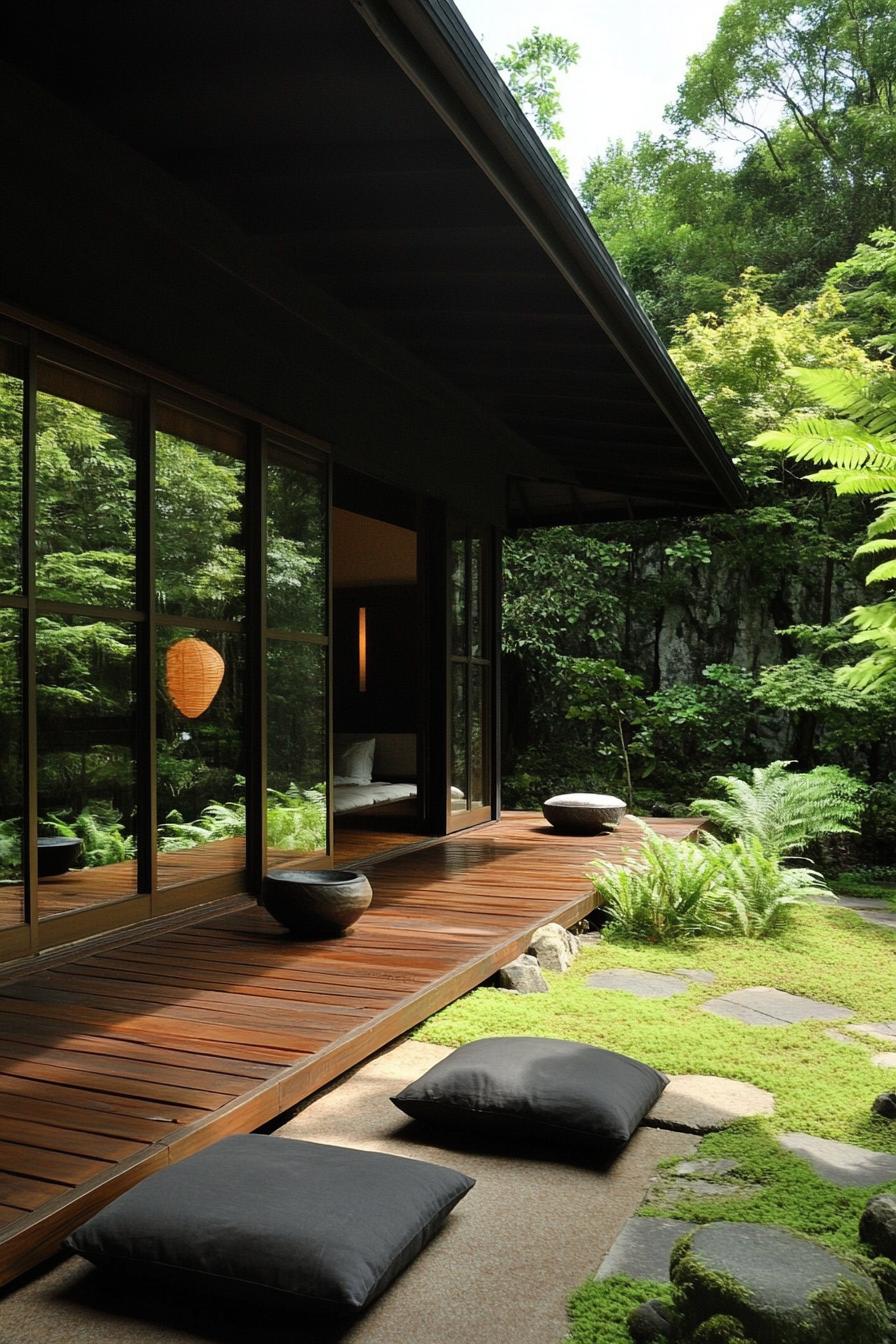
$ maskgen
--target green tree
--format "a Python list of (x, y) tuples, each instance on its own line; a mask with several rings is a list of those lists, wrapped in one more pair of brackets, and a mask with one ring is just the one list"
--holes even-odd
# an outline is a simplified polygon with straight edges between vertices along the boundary
[(882, 227), (872, 233), (868, 242), (860, 243), (851, 256), (832, 267), (827, 276), (827, 285), (840, 295), (853, 339), (875, 352), (890, 353), (896, 348), (896, 230)]
[(868, 527), (868, 538), (856, 552), (876, 562), (864, 578), (867, 585), (887, 584), (889, 594), (873, 604), (857, 606), (847, 616), (855, 631), (850, 642), (870, 651), (856, 665), (838, 670), (837, 676), (845, 685), (861, 690), (882, 690), (896, 685), (896, 435), (896, 373), (890, 367), (870, 375), (844, 370), (800, 370), (793, 379), (833, 415), (799, 417), (757, 437), (757, 446), (785, 454), (792, 460), (821, 467), (807, 477), (812, 481), (833, 485), (837, 496), (877, 497), (878, 514)]
[(558, 76), (569, 71), (578, 61), (580, 53), (578, 44), (558, 35), (542, 31), (536, 25), (529, 33), (496, 59), (496, 66), (505, 75), (510, 90), (545, 142), (559, 168), (564, 174), (568, 173), (568, 163), (558, 147), (565, 134), (562, 123)]

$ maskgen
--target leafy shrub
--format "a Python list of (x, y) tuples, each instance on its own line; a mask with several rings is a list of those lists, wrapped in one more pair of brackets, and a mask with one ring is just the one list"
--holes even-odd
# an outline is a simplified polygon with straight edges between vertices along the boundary
[(50, 814), (40, 822), (41, 827), (55, 835), (81, 839), (83, 848), (81, 857), (85, 867), (105, 866), (133, 859), (137, 851), (134, 836), (126, 833), (121, 814), (109, 804), (104, 802), (91, 802), (70, 822), (55, 814)]
[(22, 825), (20, 817), (0, 821), (0, 881), (21, 881), (21, 867)]
[(606, 927), (606, 936), (633, 938), (653, 943), (698, 936), (726, 935), (756, 938), (774, 935), (785, 926), (794, 907), (816, 892), (830, 894), (819, 874), (805, 867), (786, 867), (766, 851), (757, 836), (739, 838), (728, 844), (706, 834), (693, 843), (674, 840), (643, 827), (642, 850), (626, 869), (601, 860), (589, 874), (599, 903), (611, 918)]
[(789, 770), (792, 762), (776, 761), (765, 767), (752, 770), (752, 784), (733, 776), (716, 776), (710, 781), (724, 791), (725, 799), (701, 798), (692, 802), (691, 811), (705, 816), (725, 834), (736, 837), (755, 837), (769, 856), (776, 857), (805, 850), (812, 841), (833, 834), (854, 833), (862, 812), (867, 791), (866, 786), (838, 766), (820, 766), (809, 772), (799, 773)]
[(777, 859), (766, 852), (759, 838), (755, 836), (739, 837), (730, 844), (722, 844), (709, 835), (704, 842), (718, 858), (719, 864), (715, 879), (728, 902), (731, 915), (739, 933), (750, 938), (764, 937), (779, 932), (787, 923), (794, 907), (813, 895), (821, 893), (831, 895), (820, 874), (809, 868), (782, 866)]
[(654, 943), (680, 938), (725, 932), (731, 923), (728, 905), (718, 885), (719, 856), (704, 845), (673, 840), (643, 827), (643, 849), (631, 866), (625, 869), (601, 860), (590, 875), (599, 904), (610, 914), (606, 935), (632, 937)]

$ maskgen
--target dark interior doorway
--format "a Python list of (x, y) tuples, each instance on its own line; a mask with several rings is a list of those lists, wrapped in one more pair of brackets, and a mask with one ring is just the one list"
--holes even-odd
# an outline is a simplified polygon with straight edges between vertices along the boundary
[(366, 489), (360, 478), (347, 475), (335, 483), (332, 531), (333, 617), (333, 759), (334, 864), (344, 864), (416, 843), (426, 831), (423, 639), (424, 619), (416, 512), (412, 501), (379, 491), (372, 481)]

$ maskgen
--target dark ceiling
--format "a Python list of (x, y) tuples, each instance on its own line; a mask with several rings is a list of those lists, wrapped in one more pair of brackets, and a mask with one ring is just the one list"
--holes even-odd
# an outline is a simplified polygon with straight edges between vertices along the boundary
[[(218, 207), (250, 236), (446, 378), (556, 463), (555, 480), (515, 481), (510, 512), (520, 524), (731, 507), (739, 498), (739, 483), (721, 449), (596, 239), (589, 243), (595, 293), (606, 295), (606, 314), (586, 303), (506, 195), (372, 30), (370, 5), (342, 0), (240, 0), (66, 5), (37, 1), (6, 12), (6, 59)], [(556, 192), (558, 229), (581, 229), (571, 197), (524, 122), (485, 73), (466, 68), (470, 100), (490, 103), (477, 128), (501, 152), (501, 137), (514, 137), (547, 191)], [(421, 24), (435, 12), (473, 43), (449, 0), (428, 0), (415, 6)], [(411, 36), (420, 80), (447, 81)], [(409, 6), (382, 1), (389, 13)]]

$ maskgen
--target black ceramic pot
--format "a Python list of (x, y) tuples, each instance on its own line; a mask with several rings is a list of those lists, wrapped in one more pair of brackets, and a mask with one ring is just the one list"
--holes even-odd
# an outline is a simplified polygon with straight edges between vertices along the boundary
[(372, 901), (372, 891), (366, 876), (356, 871), (335, 869), (331, 870), (285, 870), (269, 874), (263, 879), (262, 902), (272, 916), (298, 937), (312, 939), (339, 936), (362, 915)]
[(80, 839), (63, 836), (37, 837), (38, 879), (44, 879), (60, 876), (69, 870), (80, 854), (82, 843)]

